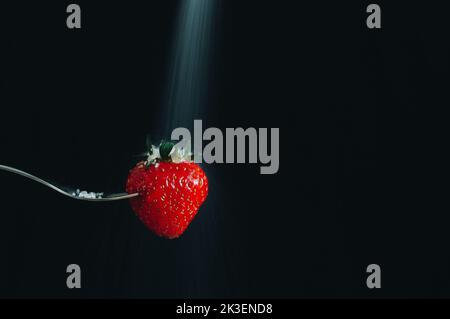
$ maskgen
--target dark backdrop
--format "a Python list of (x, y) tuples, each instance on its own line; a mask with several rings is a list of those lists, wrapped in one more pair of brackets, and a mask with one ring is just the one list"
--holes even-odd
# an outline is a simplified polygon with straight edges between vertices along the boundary
[[(128, 297), (151, 298), (202, 297), (404, 297), (450, 296), (448, 210), (436, 203), (446, 194), (437, 186), (443, 172), (438, 168), (445, 119), (440, 112), (448, 106), (449, 46), (445, 9), (442, 3), (399, 1), (382, 4), (382, 30), (368, 30), (365, 25), (367, 1), (317, 1), (313, 4), (299, 1), (221, 1), (217, 18), (209, 105), (203, 119), (204, 127), (280, 127), (281, 137), (280, 171), (277, 175), (262, 176), (257, 165), (204, 165), (210, 180), (210, 197), (181, 239), (170, 241), (155, 237), (135, 216), (127, 203), (93, 204), (70, 200), (17, 176), (0, 172), (0, 297)], [(153, 1), (78, 1), (82, 9), (82, 30), (68, 30), (65, 25), (67, 1), (22, 1), (0, 5), (0, 162), (67, 185), (93, 190), (122, 191), (128, 172), (144, 149), (145, 134), (157, 130), (166, 87), (179, 0)], [(67, 290), (65, 267), (74, 262), (82, 267), (82, 290)], [(367, 265), (374, 263), (382, 267), (382, 290), (372, 291), (365, 286)]]

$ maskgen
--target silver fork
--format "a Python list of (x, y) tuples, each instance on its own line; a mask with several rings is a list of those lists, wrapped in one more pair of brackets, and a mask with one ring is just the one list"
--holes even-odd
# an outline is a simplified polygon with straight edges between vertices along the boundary
[(32, 180), (42, 184), (61, 194), (73, 199), (94, 202), (103, 202), (123, 200), (133, 198), (140, 195), (137, 193), (131, 194), (125, 193), (109, 194), (89, 192), (77, 190), (72, 190), (68, 188), (59, 187), (53, 184), (39, 178), (23, 171), (8, 166), (0, 165), (0, 170), (16, 174)]

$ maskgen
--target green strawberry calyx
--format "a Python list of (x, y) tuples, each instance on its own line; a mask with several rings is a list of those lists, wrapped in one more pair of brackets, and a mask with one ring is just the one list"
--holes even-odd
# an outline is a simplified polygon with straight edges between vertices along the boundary
[(146, 154), (147, 158), (145, 162), (147, 168), (151, 165), (155, 165), (160, 162), (171, 162), (175, 163), (192, 162), (192, 156), (190, 144), (190, 141), (183, 140), (176, 144), (172, 142), (168, 141), (162, 141), (158, 146), (152, 145), (150, 142), (148, 145), (148, 150)]

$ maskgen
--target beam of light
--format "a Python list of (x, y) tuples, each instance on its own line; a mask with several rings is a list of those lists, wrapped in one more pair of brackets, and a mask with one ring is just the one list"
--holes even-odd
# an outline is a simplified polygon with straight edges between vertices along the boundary
[[(213, 40), (215, 30), (214, 25), (217, 19), (216, 12), (220, 0), (181, 0), (181, 5), (174, 37), (173, 51), (167, 95), (162, 117), (163, 131), (166, 137), (170, 137), (172, 130), (178, 127), (187, 127), (192, 133), (194, 119), (204, 119), (208, 100), (209, 80), (209, 71), (212, 58)], [(214, 256), (219, 249), (216, 238), (218, 229), (216, 219), (217, 207), (213, 204), (217, 202), (217, 189), (209, 191), (208, 200), (211, 204), (207, 207), (202, 207), (202, 221), (197, 227), (197, 231), (192, 232), (190, 236), (185, 236), (177, 246), (175, 255), (176, 263), (175, 279), (181, 290), (181, 294), (185, 297), (205, 296), (205, 292), (210, 289), (209, 284), (212, 280)], [(209, 183), (214, 183), (213, 174), (208, 174)]]
[(193, 120), (202, 116), (205, 105), (207, 103), (208, 81), (208, 72), (210, 63), (215, 10), (217, 4), (215, 0), (182, 0), (180, 11), (177, 23), (170, 74), (168, 90), (168, 95), (166, 99), (166, 106), (163, 111), (164, 115), (163, 121), (166, 134), (170, 134), (171, 130), (177, 127), (181, 127), (192, 128)]

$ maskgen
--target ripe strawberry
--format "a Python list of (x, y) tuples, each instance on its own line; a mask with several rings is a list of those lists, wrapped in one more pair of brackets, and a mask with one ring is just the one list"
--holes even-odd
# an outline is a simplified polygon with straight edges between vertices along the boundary
[(173, 152), (173, 143), (162, 143), (159, 149), (154, 149), (149, 152), (149, 157), (147, 161), (138, 163), (129, 173), (126, 189), (127, 193), (137, 193), (141, 195), (130, 200), (132, 208), (145, 225), (158, 235), (171, 239), (181, 236), (197, 213), (208, 194), (208, 180), (203, 170), (196, 164), (190, 161), (180, 161), (174, 162), (170, 156)]

